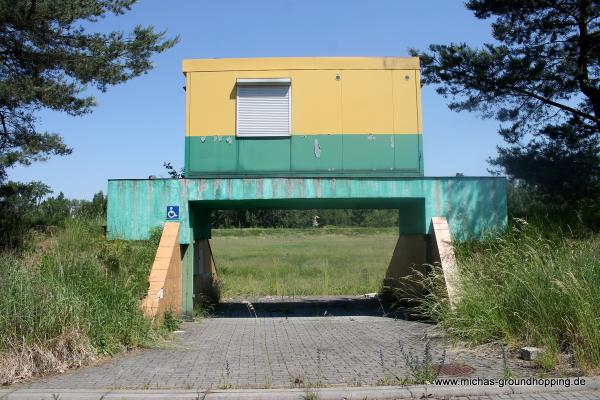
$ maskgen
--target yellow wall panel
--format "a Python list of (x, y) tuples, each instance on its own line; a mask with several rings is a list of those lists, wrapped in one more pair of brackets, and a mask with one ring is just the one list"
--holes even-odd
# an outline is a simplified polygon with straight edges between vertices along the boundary
[(393, 103), (392, 70), (347, 70), (342, 72), (342, 80), (343, 134), (385, 133), (389, 134), (394, 133), (394, 110)]
[(225, 135), (233, 135), (235, 132), (235, 99), (230, 98), (236, 94), (231, 92), (235, 87), (235, 81), (237, 74), (234, 72), (220, 72), (218, 73), (192, 73), (191, 77), (190, 122), (190, 129), (187, 135), (194, 136)]
[(342, 132), (342, 106), (341, 102), (342, 84), (341, 80), (336, 80), (339, 71), (326, 70), (316, 71), (301, 70), (292, 72), (292, 134), (338, 134)]
[(419, 119), (420, 106), (418, 104), (417, 87), (420, 92), (420, 84), (414, 70), (395, 70), (391, 72), (393, 77), (394, 117), (394, 129), (396, 133), (420, 133), (421, 131), (418, 123)]

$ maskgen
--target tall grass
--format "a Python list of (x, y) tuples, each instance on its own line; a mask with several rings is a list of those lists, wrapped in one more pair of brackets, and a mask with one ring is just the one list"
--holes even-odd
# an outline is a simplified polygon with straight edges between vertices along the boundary
[(586, 370), (600, 367), (600, 237), (591, 235), (580, 237), (547, 226), (533, 225), (518, 219), (506, 234), (480, 244), (463, 244), (457, 246), (457, 258), (460, 270), (461, 298), (453, 311), (449, 308), (443, 294), (440, 275), (433, 274), (428, 280), (434, 289), (425, 301), (426, 312), (437, 319), (445, 330), (456, 337), (477, 343), (502, 340), (514, 345), (528, 345), (541, 346), (546, 349), (546, 355), (542, 360), (543, 366), (549, 367), (556, 364), (558, 352), (568, 352), (573, 354), (580, 367)]
[(105, 241), (100, 225), (93, 221), (74, 219), (67, 222), (65, 229), (60, 231), (54, 239), (37, 238), (47, 242), (43, 250), (21, 256), (6, 253), (0, 255), (0, 357), (0, 382), (9, 383), (19, 378), (80, 363), (99, 354), (109, 355), (128, 348), (150, 343), (156, 337), (156, 333), (140, 311), (137, 303), (147, 290), (147, 278), (157, 243), (157, 238), (144, 242)]

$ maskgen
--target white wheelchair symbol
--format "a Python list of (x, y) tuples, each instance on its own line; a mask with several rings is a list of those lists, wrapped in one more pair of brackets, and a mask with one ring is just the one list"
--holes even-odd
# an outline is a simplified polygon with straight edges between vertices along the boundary
[(169, 207), (167, 214), (168, 219), (174, 219), (178, 218), (178, 217), (177, 213), (173, 210), (173, 207)]

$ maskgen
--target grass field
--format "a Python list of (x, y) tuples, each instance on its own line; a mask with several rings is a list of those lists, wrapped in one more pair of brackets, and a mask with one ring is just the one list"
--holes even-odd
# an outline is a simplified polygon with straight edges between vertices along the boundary
[(317, 229), (213, 229), (212, 247), (222, 288), (222, 298), (241, 297), (251, 297), (269, 295), (289, 296), (361, 294), (374, 292), (378, 290), (392, 255), (397, 238), (397, 228), (321, 228)]

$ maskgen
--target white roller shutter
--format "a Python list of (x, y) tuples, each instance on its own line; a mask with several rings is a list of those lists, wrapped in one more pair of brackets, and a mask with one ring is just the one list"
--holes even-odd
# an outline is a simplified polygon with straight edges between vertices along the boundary
[(285, 82), (277, 81), (278, 82), (264, 81), (260, 84), (257, 79), (250, 82), (242, 82), (238, 81), (237, 90), (237, 136), (288, 136), (291, 134), (290, 91), (290, 84)]

